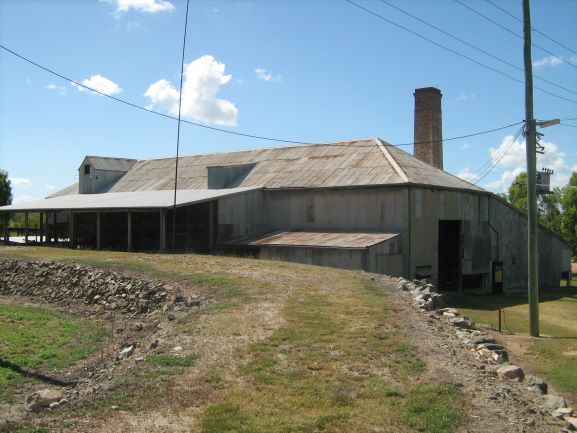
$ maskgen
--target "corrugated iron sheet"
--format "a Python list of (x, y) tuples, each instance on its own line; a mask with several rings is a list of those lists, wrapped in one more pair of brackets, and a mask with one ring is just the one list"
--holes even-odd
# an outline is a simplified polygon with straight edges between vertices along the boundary
[[(174, 190), (164, 190), (162, 191), (128, 192), (93, 194), (80, 194), (68, 195), (0, 207), (0, 211), (37, 210), (87, 210), (110, 209), (133, 209), (168, 208), (173, 206), (174, 200)], [(229, 189), (177, 190), (176, 201), (177, 206), (180, 206), (208, 201), (223, 197), (259, 189), (260, 188), (231, 188)]]
[[(483, 189), (420, 161), (398, 148), (382, 142), (398, 167), (394, 167), (378, 145), (378, 139), (298, 146), (186, 156), (179, 159), (179, 170), (178, 189), (207, 189), (208, 166), (223, 166), (235, 164), (256, 163), (254, 167), (239, 186), (244, 187), (287, 188), (310, 188), (405, 184), (409, 183), (479, 191)], [(129, 192), (174, 189), (174, 158), (163, 158), (136, 162), (124, 176), (111, 188), (108, 192)], [(107, 158), (100, 158), (103, 162)]]
[(304, 247), (346, 248), (354, 248), (352, 249), (366, 248), (380, 243), (386, 241), (399, 235), (399, 233), (371, 233), (337, 232), (322, 232), (287, 231), (275, 234), (247, 243), (250, 245), (261, 246), (281, 246)]
[(138, 161), (134, 159), (119, 158), (107, 157), (91, 156), (87, 156), (85, 161), (90, 163), (93, 167), (100, 170), (119, 171), (127, 171)]

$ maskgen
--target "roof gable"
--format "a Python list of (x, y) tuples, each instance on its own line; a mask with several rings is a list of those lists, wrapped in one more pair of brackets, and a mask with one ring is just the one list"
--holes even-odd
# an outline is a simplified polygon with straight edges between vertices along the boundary
[(117, 171), (126, 172), (138, 161), (134, 159), (120, 158), (107, 157), (91, 156), (86, 156), (81, 166), (87, 164), (91, 164), (95, 169), (107, 171)]

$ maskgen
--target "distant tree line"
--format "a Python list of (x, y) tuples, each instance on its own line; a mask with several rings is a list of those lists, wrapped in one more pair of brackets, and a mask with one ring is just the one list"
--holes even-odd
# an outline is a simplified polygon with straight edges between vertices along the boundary
[[(540, 224), (555, 233), (569, 243), (572, 249), (574, 258), (577, 254), (577, 172), (573, 172), (567, 185), (561, 188), (554, 188), (550, 194), (539, 195), (538, 202), (538, 218)], [(500, 195), (514, 206), (522, 211), (527, 212), (527, 173), (522, 171), (513, 181), (509, 188), (507, 193)]]

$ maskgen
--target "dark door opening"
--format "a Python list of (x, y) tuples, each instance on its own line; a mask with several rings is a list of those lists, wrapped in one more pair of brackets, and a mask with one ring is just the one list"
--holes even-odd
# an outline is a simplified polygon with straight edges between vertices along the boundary
[(503, 293), (503, 262), (492, 262), (492, 293)]
[(460, 241), (461, 221), (445, 220), (439, 220), (438, 245), (438, 285), (440, 290), (450, 291), (451, 290), (458, 290), (460, 285), (460, 258), (461, 254)]

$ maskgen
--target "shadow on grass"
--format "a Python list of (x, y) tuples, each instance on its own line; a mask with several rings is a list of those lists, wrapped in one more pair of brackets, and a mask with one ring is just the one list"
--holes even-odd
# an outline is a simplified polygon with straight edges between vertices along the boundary
[[(466, 292), (453, 293), (449, 292), (444, 292), (448, 303), (452, 307), (457, 308), (464, 308), (474, 310), (486, 310), (495, 311), (506, 308), (527, 304), (529, 296), (525, 293), (503, 294), (474, 294)], [(567, 297), (567, 302), (577, 302), (577, 287), (571, 287), (569, 288), (541, 289), (539, 292), (539, 302), (556, 301)]]
[(36, 372), (25, 369), (18, 365), (9, 361), (0, 358), (0, 367), (6, 368), (25, 377), (33, 378), (42, 382), (57, 386), (65, 387), (74, 385), (78, 382), (72, 381), (63, 381), (59, 379), (48, 376), (41, 373)]

